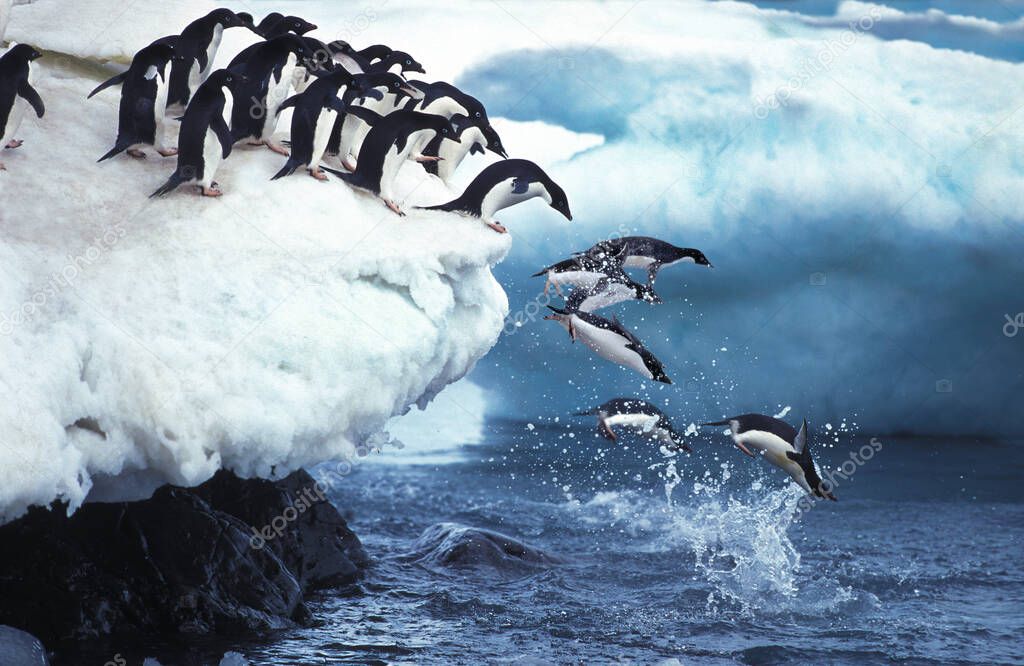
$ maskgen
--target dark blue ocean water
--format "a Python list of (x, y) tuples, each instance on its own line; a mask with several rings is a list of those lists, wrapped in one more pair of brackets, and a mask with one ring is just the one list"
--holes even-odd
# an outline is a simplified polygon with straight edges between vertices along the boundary
[[(315, 597), (311, 607), (320, 624), (254, 641), (150, 649), (163, 664), (215, 662), (226, 649), (236, 649), (257, 664), (451, 664), (748, 663), (879, 664), (1024, 663), (1020, 650), (1024, 627), (1024, 506), (1022, 441), (877, 440), (882, 449), (837, 486), (838, 503), (821, 503), (794, 519), (801, 493), (773, 467), (741, 456), (718, 432), (696, 442), (694, 455), (668, 459), (643, 439), (611, 446), (594, 436), (589, 421), (553, 424), (493, 423), (486, 443), (467, 448), (445, 465), (377, 461), (361, 462), (333, 494), (376, 562), (360, 585)], [(499, 530), (565, 559), (563, 565), (537, 566), (515, 562), (451, 568), (418, 559), (417, 537), (441, 521)], [(830, 448), (818, 447), (820, 465), (835, 468), (868, 442), (840, 435)]]

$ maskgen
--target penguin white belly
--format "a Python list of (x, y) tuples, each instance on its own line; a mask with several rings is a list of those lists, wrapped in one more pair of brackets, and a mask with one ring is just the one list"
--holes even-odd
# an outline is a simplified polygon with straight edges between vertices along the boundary
[(314, 134), (312, 158), (308, 166), (315, 169), (320, 163), (329, 143), (331, 134), (338, 114), (334, 109), (326, 108), (321, 110), (318, 118)]
[(266, 111), (261, 139), (268, 140), (272, 137), (276, 130), (278, 118), (278, 111), (280, 107), (287, 98), (292, 84), (292, 79), (297, 60), (294, 54), (289, 53), (286, 62), (283, 66), (280, 79), (275, 80), (272, 74), (266, 100)]
[(207, 48), (207, 65), (199, 73), (199, 83), (205, 81), (208, 77), (213, 68), (215, 58), (222, 40), (224, 29), (222, 25), (218, 24), (214, 26), (212, 38)]
[(599, 293), (588, 296), (580, 306), (580, 310), (591, 311), (633, 299), (635, 295), (632, 289), (621, 283), (615, 283), (608, 286)]
[(441, 142), (438, 154), (442, 159), (437, 165), (437, 176), (447, 184), (461, 163), (469, 153), (475, 143), (486, 144), (486, 139), (478, 128), (474, 127), (463, 132), (459, 142), (445, 140)]
[(499, 183), (486, 194), (481, 203), (481, 217), (486, 221), (491, 221), (494, 214), (498, 211), (536, 197), (548, 197), (546, 188), (538, 182), (530, 183), (524, 192), (516, 193), (512, 191), (514, 179), (510, 178)]
[(645, 269), (655, 262), (653, 258), (641, 256), (628, 256), (622, 265), (627, 268), (638, 268)]
[(584, 289), (592, 289), (604, 275), (600, 273), (581, 271), (570, 271), (560, 272), (550, 271), (548, 274), (548, 280), (553, 284), (559, 286), (577, 286)]
[(629, 428), (647, 433), (651, 432), (658, 421), (659, 417), (655, 415), (643, 414), (616, 414), (604, 418), (605, 422), (608, 426), (617, 427)]
[(155, 132), (154, 139), (154, 146), (162, 150), (165, 148), (165, 128), (164, 124), (169, 88), (170, 63), (163, 68), (162, 76), (157, 75), (157, 89), (153, 107)]
[(742, 433), (734, 437), (749, 448), (755, 448), (763, 452), (767, 461), (786, 472), (795, 481), (808, 492), (812, 492), (800, 465), (787, 456), (787, 452), (795, 452), (791, 444), (774, 434), (756, 430)]
[(578, 317), (573, 317), (573, 328), (575, 329), (577, 338), (601, 357), (609, 361), (632, 369), (649, 379), (653, 379), (653, 375), (647, 368), (639, 354), (627, 348), (628, 340), (612, 331), (589, 324)]
[(450, 97), (443, 97), (433, 100), (430, 104), (426, 106), (419, 105), (422, 112), (437, 115), (441, 115), (449, 119), (457, 113), (462, 115), (469, 116), (469, 111)]
[(675, 265), (681, 263), (692, 263), (690, 264), (696, 263), (695, 258), (688, 256), (686, 256), (681, 258), (662, 265), (666, 267)]
[(191, 96), (194, 95), (199, 86), (203, 82), (202, 71), (198, 62), (194, 60), (188, 76), (188, 83), (190, 96), (189, 98), (191, 101)]
[(432, 129), (414, 131), (408, 136), (403, 150), (399, 151), (394, 144), (386, 154), (382, 171), (380, 186), (381, 196), (387, 200), (394, 200), (393, 189), (394, 182), (401, 167), (417, 144), (423, 141), (425, 134), (428, 142), (435, 133)]

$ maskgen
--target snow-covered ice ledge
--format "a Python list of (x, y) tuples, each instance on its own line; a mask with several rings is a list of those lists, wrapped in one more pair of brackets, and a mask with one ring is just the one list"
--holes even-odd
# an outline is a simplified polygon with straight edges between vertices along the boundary
[[(4, 156), (9, 172), (0, 173), (0, 464), (0, 523), (11, 520), (31, 505), (66, 499), (74, 510), (86, 499), (139, 498), (164, 482), (195, 486), (225, 467), (243, 476), (280, 476), (300, 466), (350, 454), (354, 446), (380, 432), (388, 418), (430, 398), (469, 371), (497, 340), (509, 302), (490, 270), (508, 252), (511, 240), (474, 221), (448, 214), (416, 212), (400, 219), (375, 200), (334, 181), (322, 184), (302, 174), (274, 183), (268, 180), (285, 159), (266, 150), (239, 146), (217, 174), (226, 196), (219, 200), (202, 199), (184, 189), (162, 200), (146, 198), (173, 171), (174, 159), (94, 161), (112, 145), (116, 127), (118, 91), (84, 99), (97, 82), (76, 60), (50, 57), (36, 86), (48, 106), (44, 120), (27, 119), (21, 128), (25, 146)], [(446, 187), (410, 162), (399, 176), (406, 207), (450, 199)]]

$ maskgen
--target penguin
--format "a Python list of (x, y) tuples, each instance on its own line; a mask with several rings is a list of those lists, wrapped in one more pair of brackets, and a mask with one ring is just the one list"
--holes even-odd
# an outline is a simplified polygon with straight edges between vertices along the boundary
[(651, 403), (635, 398), (615, 398), (604, 403), (593, 409), (575, 413), (576, 417), (593, 415), (597, 417), (598, 434), (611, 441), (617, 441), (618, 437), (613, 428), (617, 427), (632, 429), (647, 435), (670, 451), (683, 451), (692, 452), (691, 448), (685, 441), (684, 436), (676, 431), (664, 413)]
[(252, 17), (247, 14), (237, 14), (229, 9), (219, 8), (192, 22), (181, 32), (176, 48), (178, 54), (182, 56), (183, 60), (172, 65), (168, 101), (168, 107), (186, 107), (192, 95), (201, 83), (206, 80), (212, 68), (225, 29), (236, 27), (246, 27), (256, 33), (256, 28), (252, 23)]
[(290, 33), (301, 36), (318, 28), (318, 26), (299, 17), (295, 16), (284, 16), (279, 13), (275, 12), (266, 16), (254, 30), (266, 39), (268, 39), (285, 34)]
[(555, 263), (535, 273), (530, 277), (547, 276), (543, 294), (547, 295), (552, 286), (559, 296), (563, 296), (562, 288), (568, 286), (587, 291), (594, 289), (598, 283), (612, 273), (622, 270), (622, 260), (617, 256), (601, 251), (592, 253), (588, 252), (575, 254), (568, 259)]
[[(423, 66), (407, 53), (400, 51), (392, 51), (377, 61), (370, 64), (358, 51), (350, 55), (356, 69), (349, 69), (354, 73), (366, 73), (371, 74), (390, 73), (393, 68), (398, 67), (401, 75), (412, 72), (424, 73)], [(369, 130), (369, 126), (357, 117), (350, 114), (346, 116), (341, 129), (341, 138), (338, 152), (343, 166), (350, 171), (354, 171), (357, 163), (353, 158), (357, 159), (363, 142)], [(368, 103), (363, 106), (381, 115), (385, 115), (397, 109), (399, 105), (406, 100), (402, 97), (386, 94), (384, 100)], [(417, 89), (409, 88), (408, 93), (418, 97), (421, 93)], [(343, 66), (349, 67), (343, 62)]]
[(438, 210), (461, 213), (481, 218), (485, 224), (500, 233), (507, 233), (507, 229), (492, 218), (497, 211), (535, 197), (542, 197), (550, 206), (571, 221), (572, 217), (565, 192), (537, 165), (527, 160), (519, 159), (508, 159), (491, 164), (482, 170), (469, 185), (460, 197), (446, 203), (422, 208), (428, 210)]
[(450, 116), (454, 113), (463, 113), (482, 132), (486, 140), (482, 146), (504, 158), (508, 157), (497, 132), (491, 124), (484, 106), (474, 97), (465, 93), (452, 84), (440, 81), (429, 84), (421, 81), (410, 81), (410, 85), (423, 91), (423, 97), (416, 104), (416, 109), (424, 112), (445, 114)]
[[(139, 51), (134, 57), (131, 65), (123, 78), (119, 111), (119, 123), (117, 139), (113, 148), (97, 161), (101, 162), (125, 151), (133, 158), (145, 158), (146, 154), (140, 149), (144, 146), (154, 146), (160, 155), (167, 157), (177, 154), (177, 150), (165, 146), (164, 119), (169, 86), (170, 67), (175, 58), (182, 60), (176, 54), (173, 46), (161, 40)], [(107, 86), (106, 81), (89, 94), (89, 98)]]
[(235, 141), (247, 140), (252, 145), (265, 145), (272, 151), (287, 156), (288, 150), (274, 141), (273, 137), (277, 124), (279, 107), (287, 98), (293, 79), (293, 74), (300, 57), (312, 57), (303, 39), (291, 34), (284, 34), (257, 45), (252, 50), (246, 49), (231, 61), (228, 68), (243, 74), (245, 82), (236, 88), (237, 100), (233, 110), (231, 128)]
[[(29, 44), (16, 44), (0, 57), (0, 150), (19, 148), (23, 142), (14, 138), (20, 126), (27, 108), (31, 106), (38, 118), (43, 118), (45, 111), (44, 103), (32, 84), (34, 77), (33, 62), (43, 55)], [(0, 161), (0, 170), (7, 169)]]
[(823, 486), (822, 482), (811, 456), (807, 440), (807, 423), (804, 419), (799, 432), (783, 421), (769, 416), (751, 413), (730, 417), (721, 421), (702, 423), (701, 426), (728, 426), (735, 445), (748, 456), (755, 457), (750, 448), (758, 449), (769, 462), (783, 470), (810, 495), (837, 501), (837, 499), (831, 491)]
[[(385, 95), (393, 95), (397, 98), (408, 97), (415, 94), (415, 90), (409, 87), (401, 76), (393, 73), (380, 72), (376, 73), (353, 73), (353, 80), (366, 91), (365, 95), (382, 102)], [(342, 140), (344, 124), (348, 118), (347, 114), (340, 114), (336, 120), (333, 128), (325, 155), (340, 158), (342, 149)], [(341, 160), (342, 164), (350, 171), (355, 171), (355, 166), (349, 161)], [(375, 89), (380, 95), (371, 94), (370, 89)]]
[(436, 176), (447, 185), (455, 171), (467, 155), (479, 152), (483, 155), (486, 138), (480, 128), (467, 117), (461, 114), (456, 114), (450, 117), (458, 130), (458, 134), (447, 137), (435, 136), (422, 150), (422, 155), (438, 157), (438, 161), (430, 161), (422, 163), (426, 171)]
[(582, 311), (589, 312), (630, 300), (637, 300), (649, 303), (660, 304), (662, 300), (649, 285), (639, 283), (633, 280), (621, 269), (604, 274), (591, 289), (575, 288), (567, 300), (564, 309), (570, 312)]
[(194, 183), (201, 187), (203, 196), (220, 197), (222, 193), (213, 179), (221, 161), (230, 155), (234, 141), (227, 121), (231, 118), (234, 96), (232, 87), (245, 80), (241, 76), (224, 68), (213, 73), (198, 89), (189, 104), (182, 121), (179, 137), (179, 148), (177, 168), (165, 184), (153, 193), (151, 197), (164, 196), (183, 184)]
[(660, 361), (629, 331), (614, 317), (610, 320), (588, 312), (582, 311), (571, 312), (548, 305), (553, 314), (545, 316), (545, 320), (554, 320), (567, 330), (573, 342), (580, 340), (602, 358), (635, 371), (649, 379), (668, 384), (673, 383), (666, 374)]
[(623, 267), (647, 269), (648, 275), (648, 284), (653, 285), (658, 272), (661, 268), (679, 263), (692, 263), (712, 268), (713, 266), (701, 251), (693, 248), (682, 248), (652, 237), (640, 236), (629, 236), (602, 241), (586, 252), (588, 254), (600, 254), (605, 253), (615, 256), (623, 256)]
[[(321, 181), (327, 181), (327, 176), (320, 168), (320, 162), (326, 149), (336, 120), (339, 114), (343, 113), (355, 97), (366, 92), (344, 68), (339, 67), (336, 71), (319, 78), (305, 91), (286, 100), (277, 111), (294, 107), (291, 124), (291, 154), (285, 165), (271, 180), (276, 180), (292, 174), (301, 166), (307, 168), (310, 175)], [(342, 86), (346, 86), (344, 97), (339, 99), (338, 92)]]
[(352, 186), (373, 192), (381, 198), (387, 207), (397, 214), (405, 216), (394, 199), (393, 184), (401, 166), (424, 137), (428, 138), (434, 134), (451, 135), (457, 132), (450, 120), (441, 116), (410, 111), (397, 111), (384, 117), (362, 107), (353, 107), (347, 112), (361, 118), (371, 126), (362, 150), (357, 169), (352, 174), (324, 168)]

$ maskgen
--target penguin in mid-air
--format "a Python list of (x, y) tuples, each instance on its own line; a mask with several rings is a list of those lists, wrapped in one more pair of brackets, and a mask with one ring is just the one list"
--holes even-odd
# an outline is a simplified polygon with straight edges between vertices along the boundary
[(192, 22), (182, 31), (176, 45), (176, 51), (183, 59), (172, 64), (167, 106), (185, 108), (197, 88), (205, 81), (213, 67), (214, 60), (220, 45), (224, 30), (233, 27), (246, 27), (256, 33), (256, 29), (252, 22), (252, 17), (247, 14), (237, 14), (230, 9), (219, 8)]
[(594, 256), (605, 255), (621, 257), (624, 268), (638, 268), (648, 270), (648, 284), (653, 285), (659, 270), (664, 267), (680, 263), (692, 263), (713, 268), (712, 264), (701, 251), (693, 248), (681, 248), (659, 239), (643, 236), (628, 236), (602, 241), (584, 253)]
[(754, 457), (751, 447), (761, 451), (767, 460), (787, 473), (809, 494), (836, 501), (836, 497), (823, 484), (811, 456), (807, 440), (807, 423), (805, 419), (799, 431), (780, 419), (760, 414), (744, 414), (719, 421), (700, 424), (704, 426), (728, 426), (732, 438), (736, 446), (747, 455)]
[(663, 365), (643, 344), (614, 317), (610, 320), (595, 314), (583, 311), (571, 312), (548, 305), (553, 314), (545, 316), (545, 320), (554, 320), (567, 330), (573, 342), (579, 340), (601, 357), (616, 364), (627, 367), (652, 380), (668, 384), (672, 383), (664, 371)]
[(492, 217), (498, 211), (534, 197), (541, 197), (554, 209), (571, 221), (572, 217), (566, 193), (535, 163), (522, 159), (508, 159), (491, 164), (483, 169), (467, 187), (461, 196), (446, 203), (422, 208), (426, 210), (437, 210), (461, 213), (479, 218), (491, 228), (500, 233), (507, 233), (507, 229)]
[(396, 111), (384, 117), (360, 106), (348, 109), (348, 114), (358, 116), (371, 126), (363, 145), (356, 170), (352, 174), (324, 168), (352, 186), (372, 192), (378, 195), (389, 209), (400, 215), (404, 215), (396, 201), (393, 185), (400, 168), (408, 158), (431, 159), (412, 154), (416, 146), (426, 142), (435, 134), (450, 135), (456, 133), (456, 129), (447, 117), (410, 111)]
[(228, 68), (243, 74), (244, 83), (236, 87), (236, 102), (233, 110), (231, 128), (235, 141), (247, 140), (252, 145), (265, 145), (272, 151), (287, 156), (288, 150), (273, 140), (273, 136), (276, 130), (279, 106), (286, 100), (293, 81), (293, 75), (300, 58), (312, 57), (312, 53), (301, 37), (288, 33), (257, 45), (252, 51), (246, 50), (236, 56), (230, 63)]
[[(32, 108), (40, 119), (44, 116), (45, 108), (43, 101), (32, 85), (34, 74), (32, 63), (43, 55), (29, 44), (16, 44), (0, 57), (0, 150), (19, 148), (23, 141), (14, 139), (28, 107)], [(7, 169), (0, 161), (0, 170)]]
[[(276, 180), (292, 174), (300, 167), (305, 167), (311, 176), (322, 181), (327, 180), (327, 176), (320, 168), (320, 163), (326, 150), (337, 117), (342, 114), (356, 97), (368, 93), (355, 78), (340, 66), (336, 71), (318, 78), (305, 91), (286, 100), (277, 111), (293, 107), (290, 139), (291, 153), (285, 165), (271, 180)], [(342, 98), (337, 95), (342, 86), (347, 88)], [(371, 90), (380, 95), (379, 91)]]
[(670, 451), (683, 451), (692, 452), (691, 448), (685, 441), (684, 436), (676, 431), (664, 413), (651, 403), (635, 398), (616, 398), (606, 402), (591, 410), (575, 413), (576, 417), (592, 415), (597, 416), (598, 434), (611, 441), (618, 441), (615, 427), (631, 429), (647, 435)]
[[(143, 146), (154, 146), (160, 155), (167, 157), (177, 154), (177, 149), (165, 146), (164, 120), (169, 87), (169, 75), (173, 60), (181, 57), (175, 55), (174, 47), (168, 43), (159, 41), (139, 51), (134, 57), (131, 65), (122, 79), (118, 132), (114, 147), (97, 161), (103, 161), (125, 151), (133, 158), (146, 158)], [(89, 94), (90, 98), (108, 85), (106, 81)]]
[(194, 183), (200, 187), (203, 196), (220, 197), (222, 193), (213, 179), (221, 161), (229, 156), (234, 144), (228, 122), (231, 117), (234, 97), (232, 90), (240, 75), (226, 69), (215, 71), (198, 89), (189, 104), (181, 123), (177, 168), (165, 184), (153, 193), (151, 197), (166, 195), (183, 184)]
[(564, 309), (571, 312), (580, 311), (591, 312), (623, 302), (634, 300), (650, 303), (659, 304), (663, 301), (649, 285), (639, 283), (635, 281), (620, 269), (607, 272), (592, 288), (575, 288), (566, 301)]

